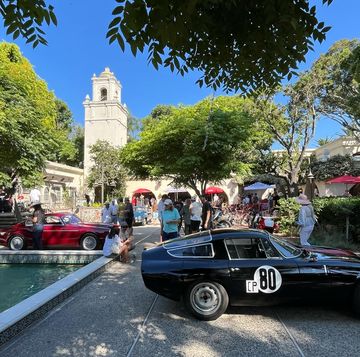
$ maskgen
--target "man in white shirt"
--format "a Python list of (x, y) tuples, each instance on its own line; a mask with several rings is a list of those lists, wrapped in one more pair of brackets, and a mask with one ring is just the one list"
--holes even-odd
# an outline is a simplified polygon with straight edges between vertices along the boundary
[(196, 197), (194, 195), (191, 200), (192, 202), (190, 206), (191, 220), (191, 233), (194, 233), (199, 231), (200, 224), (202, 220), (202, 205), (201, 203), (196, 201)]
[(112, 223), (114, 224), (118, 224), (118, 205), (117, 205), (115, 200), (112, 200), (112, 202), (110, 206), (111, 220)]
[(40, 197), (41, 199), (41, 193), (37, 187), (36, 187), (30, 191), (30, 202), (32, 203), (37, 202), (41, 202)]
[(107, 201), (107, 203), (105, 203), (105, 207), (102, 210), (102, 214), (101, 212), (102, 218), (102, 223), (111, 223), (112, 220), (111, 215), (110, 205)]

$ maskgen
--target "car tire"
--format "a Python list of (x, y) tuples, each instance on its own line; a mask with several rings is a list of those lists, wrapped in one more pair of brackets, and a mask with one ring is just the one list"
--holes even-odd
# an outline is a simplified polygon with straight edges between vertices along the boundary
[(356, 317), (360, 318), (360, 283), (359, 281), (355, 287), (353, 297), (353, 310)]
[(96, 249), (98, 245), (98, 240), (96, 236), (94, 234), (88, 233), (83, 236), (80, 242), (81, 249), (84, 250), (90, 251)]
[(221, 284), (211, 281), (200, 281), (202, 282), (197, 282), (191, 285), (187, 290), (184, 298), (185, 304), (190, 313), (198, 319), (207, 321), (214, 320), (221, 316), (227, 309), (229, 302), (228, 294), (225, 289)]
[(23, 236), (21, 235), (15, 235), (13, 236), (12, 236), (9, 242), (9, 247), (12, 251), (13, 250), (19, 251), (25, 249), (25, 240)]

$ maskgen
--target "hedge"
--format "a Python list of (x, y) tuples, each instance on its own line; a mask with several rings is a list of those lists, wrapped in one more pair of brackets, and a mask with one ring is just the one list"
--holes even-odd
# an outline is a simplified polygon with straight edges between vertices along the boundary
[[(350, 237), (352, 240), (360, 242), (360, 197), (325, 197), (313, 199), (313, 204), (315, 212), (318, 218), (318, 222), (325, 230), (332, 231), (345, 231), (346, 227), (346, 219), (349, 218), (349, 229)], [(296, 226), (296, 222), (300, 205), (296, 203), (295, 198), (289, 198), (280, 200), (280, 223), (281, 231), (285, 233), (293, 233), (293, 231)]]

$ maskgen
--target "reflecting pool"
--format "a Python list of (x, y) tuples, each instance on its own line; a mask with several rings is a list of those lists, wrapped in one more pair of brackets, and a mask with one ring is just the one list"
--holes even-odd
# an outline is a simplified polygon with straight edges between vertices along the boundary
[(80, 264), (75, 265), (63, 264), (0, 264), (0, 312), (1, 312), (13, 306), (50, 285), (84, 266)]

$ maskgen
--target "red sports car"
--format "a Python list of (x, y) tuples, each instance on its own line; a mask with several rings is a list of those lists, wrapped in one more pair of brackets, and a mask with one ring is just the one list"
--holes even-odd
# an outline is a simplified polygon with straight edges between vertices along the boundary
[[(83, 223), (76, 215), (69, 213), (47, 213), (45, 216), (45, 221), (42, 239), (44, 248), (80, 248), (84, 250), (90, 250), (101, 249), (104, 243), (105, 239), (110, 227), (108, 224), (88, 223)], [(21, 250), (32, 246), (32, 223), (27, 221), (15, 224), (5, 231), (0, 231), (0, 244), (8, 247), (13, 250)]]

